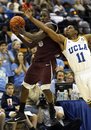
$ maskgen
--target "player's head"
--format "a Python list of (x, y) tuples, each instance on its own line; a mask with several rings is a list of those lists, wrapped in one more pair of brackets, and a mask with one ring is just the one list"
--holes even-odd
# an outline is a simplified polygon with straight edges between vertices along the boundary
[(47, 9), (43, 9), (40, 13), (40, 20), (45, 23), (49, 21), (50, 21), (50, 17), (49, 12)]
[(73, 25), (70, 25), (64, 28), (64, 35), (70, 39), (73, 39), (71, 38), (78, 35), (78, 32)]
[(56, 32), (60, 31), (58, 29), (58, 28), (57, 24), (52, 22), (47, 22), (45, 25), (50, 28)]

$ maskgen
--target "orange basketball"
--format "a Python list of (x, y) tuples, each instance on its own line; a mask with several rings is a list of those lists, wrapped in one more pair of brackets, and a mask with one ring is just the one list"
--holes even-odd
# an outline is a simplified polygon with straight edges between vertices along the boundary
[(25, 25), (25, 21), (23, 17), (19, 16), (14, 16), (10, 21), (10, 28), (12, 28), (12, 29), (17, 26), (24, 27)]

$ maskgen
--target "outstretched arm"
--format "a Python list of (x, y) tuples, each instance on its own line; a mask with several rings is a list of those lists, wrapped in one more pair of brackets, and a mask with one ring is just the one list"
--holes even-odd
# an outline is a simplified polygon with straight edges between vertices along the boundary
[(42, 39), (46, 37), (46, 33), (45, 33), (41, 30), (37, 32), (33, 33), (28, 32), (24, 29), (26, 28), (22, 28), (18, 26), (17, 28), (16, 26), (16, 29), (18, 33), (23, 35), (28, 38), (32, 40), (30, 41), (37, 41), (35, 40), (39, 41), (43, 40)]
[(23, 43), (24, 44), (31, 49), (35, 47), (35, 45), (36, 47), (38, 42), (36, 41), (30, 41), (32, 42), (27, 41), (24, 37), (19, 34), (17, 36)]
[[(24, 44), (31, 49), (36, 46), (37, 46), (39, 41), (40, 41), (47, 36), (46, 35), (43, 31), (39, 31), (39, 32), (35, 34), (37, 35), (33, 34), (32, 34), (28, 32), (27, 32), (23, 29), (19, 27), (15, 27), (15, 31), (16, 30), (15, 32), (12, 28), (12, 31), (23, 43)], [(24, 36), (25, 36), (30, 39), (29, 40), (29, 41), (24, 38)], [(24, 35), (21, 35), (22, 34)], [(25, 34), (26, 34), (27, 35), (25, 35)]]
[(30, 20), (32, 22), (38, 27), (40, 28), (50, 36), (51, 38), (52, 39), (56, 42), (60, 44), (60, 43), (64, 43), (66, 37), (62, 36), (64, 35), (58, 34), (54, 31), (48, 27), (40, 21), (36, 19), (31, 15), (31, 11), (28, 9), (29, 10), (25, 11), (25, 14)]

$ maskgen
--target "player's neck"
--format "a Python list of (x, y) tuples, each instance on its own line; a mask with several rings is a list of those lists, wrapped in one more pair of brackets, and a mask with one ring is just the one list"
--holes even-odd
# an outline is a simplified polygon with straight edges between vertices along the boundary
[(72, 40), (79, 38), (78, 37), (78, 35), (76, 34), (72, 36), (71, 39)]

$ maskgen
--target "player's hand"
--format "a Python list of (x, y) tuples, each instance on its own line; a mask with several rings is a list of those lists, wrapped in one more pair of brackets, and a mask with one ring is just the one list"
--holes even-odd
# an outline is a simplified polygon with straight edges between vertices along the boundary
[(22, 10), (24, 13), (27, 9), (31, 9), (32, 7), (32, 6), (30, 2), (26, 3), (28, 2), (24, 2), (22, 5)]
[(26, 17), (29, 17), (27, 18), (32, 19), (32, 13), (31, 9), (27, 9), (24, 13)]
[(20, 27), (19, 26), (15, 26), (11, 28), (11, 30), (17, 37), (20, 33), (20, 29), (19, 31)]
[(15, 33), (19, 34), (23, 34), (23, 36), (25, 32), (26, 32), (24, 27), (16, 26), (14, 27)]
[(26, 32), (24, 27), (18, 27), (18, 32), (23, 35), (24, 35), (25, 31)]

